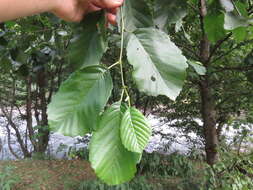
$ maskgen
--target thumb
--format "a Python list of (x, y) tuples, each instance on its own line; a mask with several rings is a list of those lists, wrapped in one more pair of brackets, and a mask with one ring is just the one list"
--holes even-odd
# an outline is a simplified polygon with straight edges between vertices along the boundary
[(124, 0), (93, 0), (92, 3), (96, 6), (103, 8), (110, 9), (116, 8), (122, 5)]

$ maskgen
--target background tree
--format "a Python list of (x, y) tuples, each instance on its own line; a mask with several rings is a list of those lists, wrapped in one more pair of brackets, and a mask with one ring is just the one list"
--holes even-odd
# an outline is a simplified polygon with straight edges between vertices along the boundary
[[(1, 84), (0, 82), (1, 89), (0, 93), (1, 99), (1, 109), (3, 116), (7, 119), (8, 123), (6, 127), (10, 143), (11, 139), (10, 131), (14, 131), (22, 151), (24, 157), (31, 157), (33, 153), (38, 153), (42, 154), (46, 151), (50, 135), (47, 116), (47, 106), (51, 99), (52, 95), (58, 88), (64, 78), (64, 74), (66, 71), (68, 61), (66, 57), (66, 49), (70, 39), (70, 31), (67, 25), (51, 16), (47, 15), (41, 15), (12, 22), (8, 22), (2, 25), (1, 46), (2, 44), (1, 55)], [(25, 120), (26, 128), (20, 128), (19, 124), (15, 120), (18, 116), (21, 120)], [(33, 145), (30, 148), (29, 144)], [(15, 152), (11, 151), (16, 155)], [(9, 144), (11, 150), (11, 145)]]
[[(235, 119), (239, 117), (248, 117), (251, 107), (252, 97), (251, 99), (252, 84), (249, 80), (249, 74), (252, 67), (248, 60), (251, 58), (252, 41), (251, 28), (247, 25), (235, 23), (239, 19), (243, 19), (247, 20), (251, 13), (251, 1), (245, 2), (238, 1), (221, 4), (217, 1), (210, 1), (200, 0), (202, 1), (174, 2), (175, 6), (179, 7), (184, 4), (184, 11), (189, 12), (184, 19), (182, 28), (180, 32), (174, 33), (174, 26), (165, 28), (172, 33), (177, 45), (181, 48), (190, 61), (199, 62), (206, 70), (205, 74), (199, 76), (190, 71), (187, 80), (184, 91), (176, 103), (167, 105), (171, 111), (166, 114), (169, 120), (177, 119), (181, 126), (189, 130), (194, 129), (203, 135), (208, 163), (212, 165), (218, 161), (219, 137), (225, 125), (229, 124)], [(203, 125), (196, 122), (196, 118), (201, 118)], [(223, 6), (227, 10), (232, 12), (224, 12)], [(202, 68), (197, 68), (198, 73)]]

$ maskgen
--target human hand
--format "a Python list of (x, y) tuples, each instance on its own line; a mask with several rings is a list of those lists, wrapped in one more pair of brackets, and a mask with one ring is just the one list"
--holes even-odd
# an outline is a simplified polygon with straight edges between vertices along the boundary
[(97, 11), (104, 9), (107, 11), (106, 16), (109, 23), (114, 24), (116, 23), (116, 18), (117, 8), (121, 6), (122, 5), (124, 0), (57, 0), (58, 2), (56, 6), (51, 12), (55, 14), (57, 16), (67, 21), (69, 21), (78, 22), (82, 20), (87, 13)]

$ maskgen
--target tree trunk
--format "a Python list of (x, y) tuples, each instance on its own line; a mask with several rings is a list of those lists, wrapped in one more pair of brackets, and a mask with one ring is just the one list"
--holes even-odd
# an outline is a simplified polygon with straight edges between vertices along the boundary
[(209, 165), (213, 165), (214, 164), (218, 161), (219, 157), (218, 150), (218, 137), (216, 127), (216, 113), (210, 87), (208, 83), (208, 79), (207, 79), (203, 81), (200, 87), (200, 92), (202, 101), (202, 105), (201, 111), (203, 122), (204, 132), (205, 142), (206, 160)]
[(210, 41), (209, 41), (205, 30), (204, 23), (204, 19), (207, 14), (207, 9), (206, 0), (199, 0), (200, 17), (200, 21), (202, 33), (202, 36), (200, 44), (200, 57), (202, 64), (206, 67), (207, 71), (206, 75), (201, 78), (200, 85), (200, 93), (202, 102), (201, 103), (201, 112), (203, 121), (203, 125), (205, 141), (206, 160), (209, 165), (213, 165), (214, 164), (218, 161), (219, 157), (218, 148), (218, 137), (216, 127), (217, 120), (216, 119), (216, 115), (215, 104), (214, 100), (212, 96), (212, 88), (210, 85), (211, 79), (209, 75), (210, 61), (209, 62), (210, 52)]
[(48, 126), (47, 107), (47, 101), (46, 94), (47, 80), (46, 71), (44, 67), (38, 72), (37, 77), (37, 84), (39, 88), (38, 96), (40, 104), (41, 115), (41, 119), (39, 124), (40, 126), (40, 128), (38, 130), (39, 137), (38, 138), (38, 143), (37, 152), (43, 154), (44, 154), (47, 148), (49, 140), (49, 130)]
[(28, 76), (26, 80), (26, 94), (26, 122), (29, 138), (29, 139), (36, 150), (36, 145), (37, 145), (36, 141), (34, 139), (34, 133), (33, 124), (32, 107), (32, 80), (31, 76)]

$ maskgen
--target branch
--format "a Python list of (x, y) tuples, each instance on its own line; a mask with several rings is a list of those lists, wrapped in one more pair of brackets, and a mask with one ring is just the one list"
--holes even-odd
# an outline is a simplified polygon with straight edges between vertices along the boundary
[(198, 10), (194, 5), (189, 2), (187, 2), (190, 8), (192, 8), (196, 13)]
[(213, 56), (216, 52), (221, 46), (221, 45), (229, 39), (232, 35), (231, 31), (224, 39), (218, 41), (215, 45), (211, 51), (208, 61), (210, 61)]
[(207, 0), (199, 0), (199, 7), (200, 15), (200, 19), (202, 34), (203, 38), (205, 35), (204, 22), (204, 18), (207, 14), (206, 1)]
[(244, 134), (241, 138), (239, 142), (239, 143), (237, 151), (237, 155), (240, 156), (241, 148), (242, 148), (242, 144), (247, 135), (246, 133), (246, 135)]
[(253, 69), (253, 65), (249, 65), (251, 66), (244, 66), (230, 67), (213, 67), (218, 70), (214, 71), (216, 72), (231, 71), (243, 71), (241, 72), (245, 71), (243, 72)]
[(197, 60), (199, 59), (199, 56), (192, 48), (182, 44), (174, 43), (179, 47), (180, 47), (184, 49), (193, 55), (194, 55)]
[(9, 126), (9, 122), (6, 126), (7, 132), (8, 143), (8, 147), (13, 156), (17, 159), (21, 159), (18, 154), (15, 153), (11, 145), (11, 132)]
[(233, 52), (233, 51), (246, 45), (248, 45), (248, 44), (253, 42), (253, 39), (243, 42), (240, 43), (235, 47), (231, 49), (223, 54), (219, 56), (215, 59), (211, 62), (213, 63), (228, 55)]

